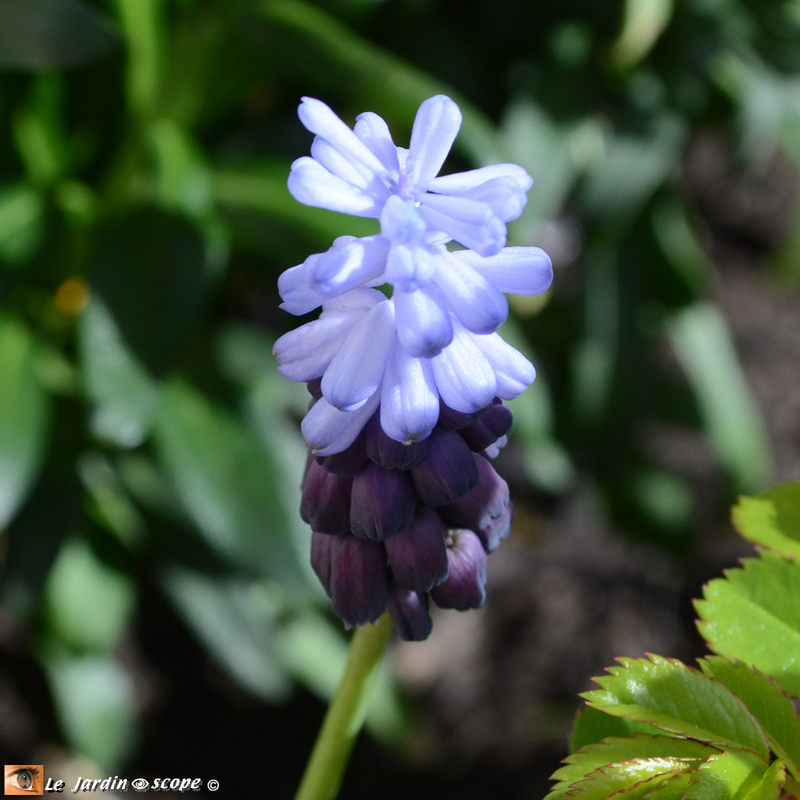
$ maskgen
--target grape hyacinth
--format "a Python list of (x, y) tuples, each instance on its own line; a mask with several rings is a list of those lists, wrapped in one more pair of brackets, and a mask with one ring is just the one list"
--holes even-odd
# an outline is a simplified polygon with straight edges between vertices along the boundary
[(507, 485), (490, 464), (505, 442), (513, 417), (504, 401), (518, 397), (536, 376), (532, 364), (496, 333), (509, 311), (504, 293), (535, 295), (547, 290), (553, 277), (549, 256), (536, 247), (506, 247), (506, 224), (520, 215), (533, 179), (518, 165), (504, 164), (438, 177), (461, 123), (461, 113), (454, 102), (441, 94), (422, 103), (416, 117), (408, 150), (394, 145), (386, 122), (374, 113), (360, 114), (353, 131), (319, 100), (304, 98), (299, 109), (300, 120), (315, 136), (310, 153), (293, 164), (288, 189), (301, 203), (380, 220), (380, 234), (364, 237), (341, 236), (326, 253), (313, 255), (278, 279), (284, 309), (299, 316), (321, 306), (320, 317), (282, 336), (274, 347), (282, 375), (307, 384), (313, 402), (301, 428), (310, 450), (300, 514), (313, 530), (311, 564), (347, 628), (376, 622), (387, 609), (402, 639), (425, 640), (432, 629), (428, 602), (460, 610), (480, 607), (485, 600), (486, 556), (509, 534), (512, 512)]

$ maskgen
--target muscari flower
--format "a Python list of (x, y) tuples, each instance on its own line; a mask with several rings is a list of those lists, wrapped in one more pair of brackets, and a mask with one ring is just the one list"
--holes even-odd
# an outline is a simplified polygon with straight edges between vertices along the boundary
[[(481, 606), (485, 597), (486, 557), (509, 532), (512, 511), (506, 485), (489, 463), (505, 442), (513, 417), (503, 402), (518, 396), (535, 378), (534, 366), (496, 333), (509, 311), (503, 292), (534, 295), (547, 290), (553, 276), (549, 257), (537, 247), (506, 247), (506, 223), (520, 214), (533, 181), (520, 166), (504, 164), (437, 178), (461, 124), (461, 113), (451, 99), (440, 95), (422, 103), (414, 123), (409, 150), (394, 145), (385, 121), (373, 113), (360, 114), (353, 131), (322, 102), (305, 97), (298, 111), (302, 122), (315, 136), (311, 157), (295, 161), (288, 183), (294, 198), (310, 205), (380, 220), (381, 234), (361, 238), (341, 236), (326, 253), (313, 255), (281, 276), (278, 284), (287, 312), (302, 315), (322, 305), (320, 317), (281, 337), (274, 348), (282, 375), (307, 384), (314, 400), (301, 428), (311, 451), (303, 487), (301, 515), (312, 527), (312, 565), (333, 602), (333, 608), (348, 627), (375, 622), (387, 607), (402, 638), (425, 639), (430, 631), (429, 598), (442, 607), (464, 610)], [(390, 296), (373, 288), (390, 285)], [(452, 241), (466, 249), (447, 249)]]

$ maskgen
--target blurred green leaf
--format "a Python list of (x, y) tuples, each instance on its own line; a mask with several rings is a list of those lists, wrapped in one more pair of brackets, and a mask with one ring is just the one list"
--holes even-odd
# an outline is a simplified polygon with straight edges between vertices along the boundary
[(744, 559), (741, 569), (728, 570), (724, 579), (713, 579), (704, 588), (703, 599), (694, 601), (699, 616), (698, 629), (713, 651), (727, 657), (740, 659), (772, 677), (790, 694), (800, 697), (800, 569), (795, 562), (786, 560), (769, 552), (762, 552), (762, 559)]
[(209, 402), (195, 390), (174, 380), (166, 386), (155, 427), (155, 440), (161, 460), (171, 478), (186, 512), (210, 544), (247, 572), (279, 578), (288, 591), (301, 599), (309, 589), (301, 571), (290, 533), (291, 527), (279, 488), (279, 477), (284, 468), (277, 454), (269, 452), (264, 443), (256, 441), (239, 420)]
[(670, 660), (652, 654), (648, 659), (619, 658), (620, 666), (608, 668), (609, 675), (594, 679), (603, 688), (582, 695), (590, 705), (607, 713), (648, 723), (669, 732), (699, 740), (713, 745), (748, 749), (766, 761), (769, 752), (766, 739), (760, 727), (741, 700), (722, 684), (676, 660)]
[(162, 570), (161, 584), (176, 606), (217, 662), (253, 693), (270, 702), (286, 699), (290, 686), (279, 657), (276, 619), (280, 606), (280, 592), (271, 594), (269, 585), (237, 578), (214, 578), (174, 566)]
[(207, 287), (210, 270), (203, 241), (194, 227), (181, 218), (152, 210), (142, 210), (129, 215), (123, 220), (108, 226), (103, 232), (91, 282), (110, 312), (125, 341), (137, 358), (158, 377), (176, 365), (196, 327)]
[(138, 116), (145, 117), (153, 113), (159, 98), (164, 68), (165, 28), (165, 3), (161, 0), (116, 0), (116, 5), (127, 47), (127, 67), (126, 84), (128, 101), (131, 109)]
[(740, 751), (718, 754), (711, 757), (706, 764), (702, 765), (692, 777), (688, 790), (683, 796), (685, 800), (747, 800), (765, 777), (766, 767), (765, 762), (753, 754)]
[(265, 0), (260, 7), (263, 17), (279, 31), (285, 31), (290, 37), (284, 44), (282, 68), (289, 69), (294, 79), (303, 78), (313, 86), (325, 80), (325, 65), (329, 64), (337, 73), (346, 76), (347, 92), (353, 104), (361, 104), (373, 111), (408, 121), (409, 127), (421, 102), (434, 95), (444, 93), (458, 103), (463, 115), (461, 131), (453, 147), (479, 165), (503, 161), (491, 123), (482, 113), (450, 87), (358, 35), (321, 9), (296, 0)]
[(786, 558), (800, 558), (800, 483), (792, 482), (767, 490), (757, 497), (740, 497), (738, 504), (732, 510), (732, 520), (737, 530), (743, 537), (757, 545), (766, 547)]
[(712, 656), (698, 661), (704, 673), (719, 680), (744, 701), (748, 708), (761, 725), (770, 740), (771, 747), (778, 756), (786, 761), (796, 778), (800, 775), (800, 719), (790, 698), (774, 681), (751, 667), (739, 661), (734, 662), (727, 659)]
[(136, 447), (144, 441), (154, 417), (159, 396), (159, 387), (129, 350), (114, 319), (101, 299), (95, 295), (81, 314), (78, 325), (78, 346), (82, 371), (88, 396), (94, 405), (90, 422), (94, 435), (122, 447)]
[(136, 590), (132, 580), (126, 575), (99, 561), (84, 538), (73, 538), (63, 544), (49, 577), (45, 592), (45, 607), (49, 628), (66, 644), (77, 651), (109, 651), (117, 644), (127, 627), (134, 609)]
[(6, 527), (23, 501), (35, 479), (43, 457), (49, 417), (49, 400), (37, 381), (33, 335), (21, 322), (5, 316), (0, 316), (0, 433), (0, 530)]
[(73, 657), (60, 653), (46, 651), (42, 657), (53, 693), (57, 713), (64, 733), (69, 744), (96, 764), (107, 773), (113, 773), (130, 755), (136, 742), (138, 725), (135, 706), (136, 700), (131, 679), (118, 662), (109, 656), (97, 655)]
[(745, 491), (758, 490), (767, 482), (771, 468), (771, 458), (767, 436), (759, 409), (741, 367), (727, 323), (718, 309), (709, 302), (697, 302), (671, 318), (667, 327), (669, 339), (696, 395), (704, 421), (705, 429), (722, 462), (730, 472), (737, 487)]
[(685, 211), (682, 206), (674, 202), (665, 202), (658, 205), (653, 211), (652, 222), (657, 241), (667, 261), (691, 289), (698, 293), (705, 289), (713, 273), (713, 268), (708, 258), (701, 248), (687, 219)]
[(669, 23), (673, 13), (673, 0), (626, 0), (623, 28), (612, 49), (613, 58), (620, 68), (630, 68), (644, 59), (651, 50)]
[(12, 266), (18, 266), (29, 260), (36, 250), (42, 239), (44, 231), (44, 204), (41, 196), (37, 190), (25, 183), (0, 187), (0, 262)]
[(75, 67), (106, 55), (118, 46), (118, 38), (107, 18), (91, 5), (80, 0), (4, 0), (0, 5), (0, 67), (28, 70), (55, 69)]

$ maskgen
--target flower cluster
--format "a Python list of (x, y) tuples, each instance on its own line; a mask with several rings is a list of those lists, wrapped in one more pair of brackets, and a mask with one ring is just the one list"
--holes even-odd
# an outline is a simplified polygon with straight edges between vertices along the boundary
[[(349, 626), (375, 621), (387, 606), (402, 637), (424, 639), (430, 630), (426, 593), (442, 606), (463, 609), (483, 604), (486, 554), (508, 533), (511, 513), (507, 487), (488, 463), (511, 424), (511, 413), (502, 401), (516, 398), (535, 378), (534, 366), (495, 332), (509, 314), (504, 292), (533, 295), (547, 290), (553, 276), (549, 257), (537, 247), (506, 247), (506, 223), (520, 215), (533, 179), (518, 165), (504, 164), (438, 177), (462, 121), (458, 105), (443, 95), (423, 102), (414, 121), (409, 149), (395, 146), (385, 121), (372, 112), (360, 115), (353, 131), (319, 100), (304, 98), (298, 112), (302, 122), (315, 136), (310, 157), (299, 158), (292, 166), (288, 189), (302, 203), (380, 220), (380, 235), (338, 238), (330, 249), (285, 272), (278, 281), (284, 309), (299, 316), (322, 306), (320, 317), (281, 337), (274, 348), (283, 376), (308, 383), (314, 402), (301, 427), (311, 452), (303, 490), (302, 514), (313, 530), (312, 562), (338, 613)], [(391, 286), (391, 297), (374, 287)]]

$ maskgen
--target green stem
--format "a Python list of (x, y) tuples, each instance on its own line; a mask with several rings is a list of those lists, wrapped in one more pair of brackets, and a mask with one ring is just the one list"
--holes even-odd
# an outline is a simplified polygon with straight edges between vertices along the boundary
[(295, 800), (332, 800), (336, 797), (354, 744), (365, 718), (372, 687), (392, 630), (392, 622), (385, 612), (377, 624), (357, 628), (351, 641), (349, 658), (341, 683), (325, 717), (298, 791)]

